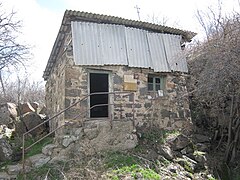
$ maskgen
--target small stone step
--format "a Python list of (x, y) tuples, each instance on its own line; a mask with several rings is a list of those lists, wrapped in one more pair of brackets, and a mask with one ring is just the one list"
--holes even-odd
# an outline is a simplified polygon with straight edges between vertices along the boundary
[(42, 148), (42, 152), (44, 155), (51, 156), (55, 148), (57, 148), (57, 145), (55, 144), (49, 144), (47, 145)]
[(10, 175), (5, 172), (0, 172), (0, 180), (12, 180), (17, 179), (17, 175)]
[(33, 156), (32, 156), (27, 159), (26, 160), (26, 165), (27, 165), (33, 168), (37, 168), (42, 166), (50, 161), (51, 158), (50, 157), (43, 154), (38, 154)]
[(22, 165), (20, 164), (16, 164), (18, 165), (8, 165), (6, 168), (8, 174), (11, 175), (15, 175), (19, 174), (22, 170)]

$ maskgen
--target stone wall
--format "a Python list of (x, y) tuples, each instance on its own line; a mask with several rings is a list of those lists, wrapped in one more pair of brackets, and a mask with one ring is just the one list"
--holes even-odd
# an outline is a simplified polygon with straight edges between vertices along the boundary
[[(152, 70), (137, 68), (131, 68), (124, 66), (106, 66), (102, 67), (92, 66), (66, 66), (65, 73), (66, 71), (65, 102), (65, 106), (68, 106), (88, 94), (88, 71), (96, 70), (100, 71), (109, 72), (111, 85), (109, 90), (113, 92), (123, 91), (123, 79), (124, 75), (128, 75), (138, 74), (137, 91), (134, 92), (135, 110), (135, 124), (140, 126), (143, 122), (152, 123), (160, 128), (175, 129), (183, 128), (188, 125), (191, 120), (188, 99), (188, 95), (186, 87), (186, 75), (175, 73), (177, 74), (167, 73), (154, 73), (154, 75), (165, 77), (165, 81), (164, 97), (157, 97), (157, 93), (148, 92), (147, 85), (147, 78), (149, 73), (153, 74)], [(132, 119), (133, 114), (132, 111), (133, 96), (127, 96), (123, 98), (118, 95), (111, 98), (116, 105), (112, 107), (114, 120), (128, 119)], [(78, 112), (86, 110), (88, 102), (86, 100), (64, 115), (66, 119), (70, 119), (77, 115)], [(152, 96), (152, 99), (148, 98)]]
[[(80, 66), (74, 65), (73, 58), (71, 53), (65, 52), (54, 69), (46, 84), (46, 97), (47, 105), (51, 115), (58, 112), (63, 109), (85, 97), (89, 93), (88, 84), (88, 73), (94, 71), (101, 71), (108, 72), (110, 78), (109, 81), (110, 92), (115, 92), (124, 91), (123, 87), (124, 75), (137, 75), (137, 91), (133, 91), (135, 95), (121, 96), (123, 95), (110, 96), (110, 103), (116, 104), (111, 107), (111, 115), (109, 118), (94, 120), (89, 118), (88, 109), (89, 100), (86, 98), (75, 106), (64, 113), (57, 119), (51, 123), (52, 127), (57, 127), (67, 121), (69, 121), (80, 114), (80, 116), (75, 119), (73, 124), (66, 126), (60, 131), (58, 131), (57, 136), (60, 144), (69, 148), (69, 144), (73, 143), (75, 148), (86, 149), (82, 151), (93, 152), (108, 149), (127, 149), (133, 147), (137, 144), (136, 128), (144, 125), (157, 127), (172, 130), (181, 130), (185, 131), (191, 130), (191, 122), (187, 91), (186, 86), (186, 75), (178, 73), (154, 73), (151, 69), (137, 68), (132, 68), (125, 66)], [(163, 76), (165, 80), (164, 96), (158, 98), (157, 93), (148, 92), (147, 83), (149, 73), (158, 76)]]
[[(47, 81), (45, 86), (46, 94), (45, 99), (47, 110), (47, 114), (51, 117), (58, 113), (65, 108), (65, 82), (65, 65), (66, 57), (65, 53), (62, 57), (60, 57), (52, 71)], [(61, 125), (64, 121), (64, 113), (56, 118), (49, 122), (50, 124), (50, 129), (52, 130)]]

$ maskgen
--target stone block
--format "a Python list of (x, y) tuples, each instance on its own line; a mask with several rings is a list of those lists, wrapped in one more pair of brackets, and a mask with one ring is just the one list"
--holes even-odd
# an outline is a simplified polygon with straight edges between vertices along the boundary
[(179, 117), (180, 118), (184, 118), (185, 117), (184, 114), (184, 110), (180, 110), (178, 111)]
[(8, 165), (6, 169), (8, 174), (11, 175), (18, 175), (22, 170), (22, 164), (19, 164), (15, 165)]
[(133, 113), (126, 113), (126, 117), (133, 117)]
[(166, 88), (169, 89), (174, 89), (175, 88), (175, 84), (171, 82), (169, 82), (166, 84)]
[(188, 146), (191, 142), (189, 138), (186, 136), (182, 134), (179, 135), (174, 137), (168, 140), (168, 142), (171, 146), (173, 150), (178, 151), (176, 150), (181, 150)]
[(148, 91), (147, 87), (144, 87), (139, 89), (140, 95), (140, 96), (144, 96), (147, 95)]
[(67, 147), (72, 143), (79, 139), (78, 137), (72, 136), (64, 136), (62, 143), (63, 146), (66, 147)]
[(79, 109), (73, 108), (71, 108), (67, 110), (64, 115), (65, 117), (65, 119), (72, 119), (81, 113), (81, 110)]
[(152, 103), (145, 103), (144, 106), (146, 108), (150, 108), (152, 105)]
[(66, 88), (70, 88), (72, 85), (71, 79), (66, 79), (65, 82), (65, 86)]
[(1, 161), (3, 162), (9, 160), (11, 160), (13, 152), (12, 148), (8, 141), (4, 138), (3, 138), (1, 139), (0, 140), (0, 163)]
[(65, 108), (69, 107), (71, 104), (71, 103), (70, 99), (66, 98), (65, 99)]
[(65, 89), (65, 96), (74, 97), (80, 97), (81, 93), (81, 90), (79, 89)]
[(85, 136), (90, 140), (91, 140), (97, 137), (99, 133), (99, 130), (96, 128), (92, 129), (85, 129), (84, 132)]
[(17, 175), (10, 175), (5, 172), (0, 172), (0, 180), (10, 180), (17, 179)]
[(44, 155), (51, 156), (53, 152), (54, 148), (58, 147), (57, 146), (56, 144), (49, 144), (47, 145), (42, 148), (42, 152)]
[(26, 164), (34, 168), (37, 168), (42, 166), (50, 161), (50, 157), (43, 154), (38, 154), (30, 157), (26, 160)]
[(80, 75), (80, 71), (78, 69), (72, 68), (66, 68), (65, 74), (66, 72), (66, 78), (73, 79), (78, 79)]
[(161, 113), (162, 118), (170, 117), (171, 113), (171, 111), (164, 109), (163, 110), (162, 108)]
[(123, 78), (118, 75), (114, 75), (113, 77), (113, 81), (114, 85), (119, 84), (121, 85), (123, 82)]

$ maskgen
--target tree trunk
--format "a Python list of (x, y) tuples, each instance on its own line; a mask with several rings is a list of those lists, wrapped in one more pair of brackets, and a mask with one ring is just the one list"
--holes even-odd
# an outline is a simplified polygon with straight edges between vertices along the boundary
[(6, 93), (5, 88), (2, 77), (2, 71), (0, 69), (0, 82), (1, 84), (4, 97), (5, 99), (6, 97)]
[(233, 95), (231, 98), (230, 116), (229, 121), (228, 131), (228, 135), (227, 148), (225, 155), (225, 162), (228, 162), (229, 159), (231, 159), (231, 157), (229, 158), (230, 153), (231, 155), (232, 146), (230, 146), (234, 144), (232, 144), (233, 142), (232, 133), (232, 129), (233, 113), (234, 97)]

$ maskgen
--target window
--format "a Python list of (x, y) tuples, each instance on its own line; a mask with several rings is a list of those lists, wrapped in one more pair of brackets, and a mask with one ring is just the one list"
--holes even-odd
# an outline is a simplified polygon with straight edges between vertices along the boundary
[(163, 90), (164, 88), (164, 77), (151, 75), (148, 75), (148, 91), (154, 91)]

